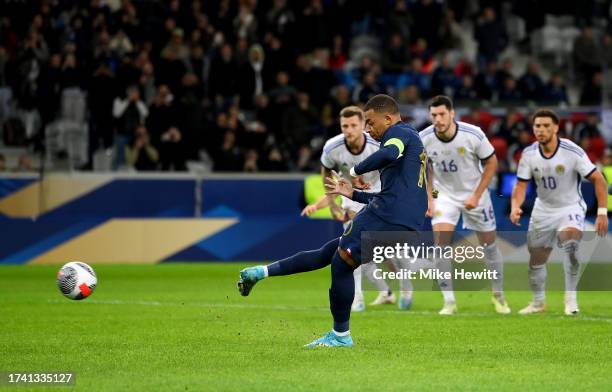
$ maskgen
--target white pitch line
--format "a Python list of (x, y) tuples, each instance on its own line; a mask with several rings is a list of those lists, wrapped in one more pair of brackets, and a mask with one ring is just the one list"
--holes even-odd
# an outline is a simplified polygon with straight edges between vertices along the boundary
[[(329, 312), (329, 309), (324, 307), (313, 307), (278, 305), (248, 304), (242, 304), (230, 303), (226, 304), (214, 303), (184, 303), (149, 301), (102, 300), (101, 300), (88, 299), (85, 303), (107, 305), (130, 305), (178, 307), (185, 306), (201, 308), (226, 308), (249, 309), (261, 309), (291, 311), (306, 311)], [(568, 316), (560, 314), (546, 314), (545, 318), (559, 318), (569, 320), (581, 320), (588, 321), (612, 323), (612, 318), (604, 317), (582, 315), (574, 316)], [(437, 315), (437, 311), (413, 311), (387, 310), (379, 309), (366, 315), (382, 313), (396, 315), (404, 315), (408, 316), (413, 315), (426, 316)], [(506, 316), (493, 313), (475, 312), (462, 312), (449, 317), (452, 318), (467, 318), (471, 317), (494, 318), (502, 319)], [(67, 303), (66, 301), (60, 300), (48, 300), (49, 303)], [(528, 320), (530, 316), (519, 317)]]

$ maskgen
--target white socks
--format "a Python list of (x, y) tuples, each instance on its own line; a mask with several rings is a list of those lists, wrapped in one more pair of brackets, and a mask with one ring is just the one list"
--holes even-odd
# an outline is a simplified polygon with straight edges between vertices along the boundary
[(363, 297), (362, 284), (362, 266), (358, 266), (353, 272), (355, 285), (355, 298), (359, 297)]
[(547, 274), (546, 264), (541, 265), (529, 266), (529, 270), (528, 274), (529, 278), (529, 283), (534, 295), (534, 302), (544, 302), (545, 298), (545, 286)]
[(485, 258), (485, 262), (488, 269), (497, 272), (497, 279), (493, 279), (491, 282), (492, 288), (493, 293), (499, 293), (503, 292), (503, 276), (504, 268), (502, 255), (497, 246), (495, 242), (484, 247)]
[[(438, 284), (443, 295), (445, 303), (451, 302), (455, 302), (455, 298), (453, 290), (453, 284), (452, 279), (438, 279)], [(442, 272), (452, 272), (452, 261), (444, 258), (437, 258), (437, 256), (434, 260), (435, 264), (435, 268)]]
[(568, 240), (562, 244), (564, 251), (564, 258), (563, 260), (565, 276), (565, 283), (566, 297), (569, 299), (576, 299), (576, 293), (579, 277), (580, 266), (577, 254), (579, 242), (576, 240)]
[(380, 268), (379, 265), (373, 262), (372, 262), (361, 265), (361, 267), (364, 274), (369, 281), (373, 283), (373, 284), (379, 292), (384, 292), (386, 293), (390, 291), (390, 288), (385, 279), (377, 279), (373, 276), (376, 269)]

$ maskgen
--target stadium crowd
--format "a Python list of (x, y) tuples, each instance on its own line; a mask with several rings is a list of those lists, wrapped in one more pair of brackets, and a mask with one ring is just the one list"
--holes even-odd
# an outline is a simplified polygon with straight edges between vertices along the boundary
[[(337, 0), (251, 0), (229, 1), (142, 0), (40, 1), (13, 0), (3, 2), (0, 14), (0, 118), (5, 146), (26, 145), (34, 151), (45, 148), (45, 131), (72, 109), (81, 107), (84, 114), (72, 116), (88, 126), (88, 163), (83, 167), (91, 169), (93, 153), (105, 148), (114, 150), (114, 162), (141, 170), (186, 170), (186, 162), (208, 156), (216, 171), (316, 171), (323, 140), (340, 132), (337, 116), (343, 106), (363, 103), (379, 92), (395, 95), (403, 105), (422, 105), (433, 95), (448, 94), (461, 106), (473, 108), (462, 118), (482, 127), (497, 148), (501, 170), (514, 170), (521, 148), (533, 140), (526, 111), (514, 109), (527, 104), (600, 106), (604, 68), (612, 62), (612, 33), (594, 34), (593, 21), (609, 19), (610, 1), (580, 1), (581, 7), (546, 0), (525, 2), (408, 0), (360, 2)], [(572, 73), (556, 68), (546, 78), (536, 57), (518, 70), (511, 57), (500, 56), (512, 42), (509, 21), (519, 19), (525, 27), (524, 39), (512, 44), (523, 45), (544, 23), (545, 13), (573, 15), (581, 31), (573, 43)], [(565, 119), (564, 134), (582, 145), (594, 161), (603, 160), (606, 146), (600, 134), (598, 114), (581, 113)], [(577, 102), (570, 100), (566, 80), (572, 80), (581, 90)], [(491, 106), (508, 108), (505, 115), (494, 115), (485, 109)], [(475, 42), (477, 50), (473, 59), (466, 55), (469, 42)]]

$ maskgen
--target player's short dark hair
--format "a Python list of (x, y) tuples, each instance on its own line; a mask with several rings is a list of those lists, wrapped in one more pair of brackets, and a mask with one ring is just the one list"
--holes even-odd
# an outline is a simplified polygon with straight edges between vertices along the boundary
[(538, 109), (533, 115), (533, 120), (531, 121), (535, 122), (535, 119), (539, 117), (547, 117), (551, 119), (555, 125), (559, 125), (560, 121), (559, 117), (553, 110), (549, 109)]
[(366, 112), (372, 110), (377, 113), (392, 114), (399, 114), (399, 107), (396, 101), (390, 96), (383, 94), (379, 94), (369, 99), (364, 107), (363, 111)]
[(364, 117), (363, 112), (359, 107), (355, 106), (347, 106), (340, 111), (340, 117), (347, 118), (349, 118), (354, 116), (358, 116), (361, 121)]
[(429, 103), (428, 108), (441, 106), (445, 106), (451, 112), (454, 108), (453, 103), (450, 97), (443, 95), (439, 95), (432, 98)]

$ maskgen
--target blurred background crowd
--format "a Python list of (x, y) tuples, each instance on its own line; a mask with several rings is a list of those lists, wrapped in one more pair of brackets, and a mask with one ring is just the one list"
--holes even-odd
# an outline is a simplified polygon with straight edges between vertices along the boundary
[(323, 141), (340, 132), (337, 115), (343, 106), (363, 103), (375, 94), (385, 92), (395, 96), (407, 111), (406, 119), (419, 129), (427, 125), (426, 102), (432, 95), (447, 94), (455, 99), (459, 118), (481, 127), (496, 147), (501, 172), (514, 170), (522, 148), (533, 141), (528, 113), (542, 104), (562, 111), (561, 133), (581, 145), (595, 162), (612, 163), (602, 126), (602, 109), (608, 102), (609, 67), (612, 63), (611, 0), (549, 1), (417, 0), (350, 1), (346, 0), (162, 0), (1, 0), (0, 13), (0, 170), (31, 171), (43, 165), (50, 169), (105, 170), (126, 169), (183, 171), (189, 169), (256, 172), (316, 171)]

